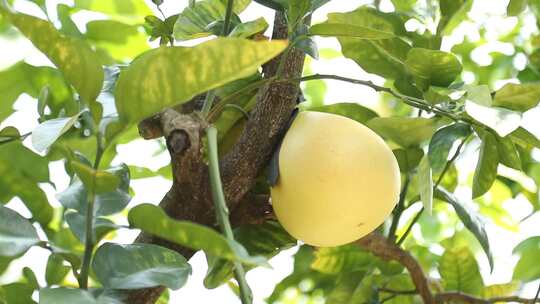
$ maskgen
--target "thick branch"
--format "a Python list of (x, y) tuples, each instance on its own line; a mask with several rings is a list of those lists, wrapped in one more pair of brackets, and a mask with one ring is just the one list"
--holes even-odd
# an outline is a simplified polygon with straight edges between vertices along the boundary
[[(273, 82), (263, 87), (259, 92), (257, 103), (245, 128), (237, 143), (233, 148), (224, 158), (222, 164), (222, 175), (227, 201), (233, 204), (239, 201), (254, 184), (256, 177), (260, 174), (267, 164), (274, 149), (284, 132), (292, 112), (296, 105), (296, 100), (299, 90), (297, 83)], [(265, 78), (274, 77), (277, 71), (280, 61), (285, 59), (282, 78), (296, 78), (301, 76), (305, 56), (301, 50), (293, 49), (288, 54), (287, 58), (283, 58), (284, 54), (276, 58), (266, 65), (263, 70)], [(287, 37), (288, 29), (283, 14), (277, 12), (274, 27), (273, 39), (283, 39)]]
[(421, 267), (414, 257), (409, 253), (400, 248), (379, 234), (375, 233), (372, 233), (356, 242), (358, 245), (375, 255), (385, 260), (395, 260), (404, 266), (408, 271), (416, 288), (416, 289), (423, 300), (424, 304), (434, 304), (440, 302), (436, 302), (429, 288), (428, 280)]

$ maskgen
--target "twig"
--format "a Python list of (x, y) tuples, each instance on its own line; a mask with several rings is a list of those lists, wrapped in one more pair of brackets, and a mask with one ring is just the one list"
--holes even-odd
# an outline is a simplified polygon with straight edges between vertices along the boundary
[[(207, 130), (210, 180), (212, 191), (213, 200), (217, 218), (222, 231), (228, 240), (234, 241), (234, 237), (229, 218), (229, 212), (226, 204), (221, 181), (219, 169), (219, 164), (217, 146), (217, 129), (211, 125)], [(240, 291), (240, 296), (243, 304), (248, 304), (252, 303), (252, 296), (250, 288), (245, 277), (245, 271), (242, 264), (235, 260), (234, 265), (235, 277), (238, 283)]]
[[(229, 27), (234, 5), (234, 0), (228, 0), (227, 5), (225, 17), (222, 30), (221, 36), (227, 36), (229, 33)], [(214, 90), (210, 90), (212, 91), (209, 91), (205, 98), (202, 110), (201, 111), (203, 117), (207, 117), (211, 109), (216, 95)]]
[[(433, 189), (436, 189), (442, 181), (444, 177), (448, 171), (450, 167), (455, 161), (460, 154), (462, 148), (466, 142), (469, 136), (463, 139), (463, 140), (458, 147), (456, 151), (450, 160), (446, 162), (445, 166), (439, 177), (433, 187)], [(404, 233), (398, 241), (397, 244), (399, 246), (403, 243), (411, 231), (413, 227), (419, 219), (425, 209), (423, 206), (415, 216), (412, 221), (409, 225)]]
[(388, 238), (392, 241), (393, 241), (397, 238), (395, 234), (402, 214), (405, 209), (404, 204), (410, 182), (410, 178), (411, 179), (409, 174), (406, 175), (404, 186), (400, 194), (399, 200), (396, 208), (394, 217), (392, 221), (388, 236)]
[(444, 293), (440, 293), (435, 296), (437, 303), (447, 303), (453, 301), (458, 301), (462, 303), (471, 304), (492, 304), (500, 302), (514, 302), (526, 304), (531, 304), (540, 302), (540, 300), (536, 299), (529, 299), (523, 298), (516, 296), (498, 297), (494, 297), (486, 299), (478, 298), (472, 295), (467, 294), (459, 292), (446, 292)]

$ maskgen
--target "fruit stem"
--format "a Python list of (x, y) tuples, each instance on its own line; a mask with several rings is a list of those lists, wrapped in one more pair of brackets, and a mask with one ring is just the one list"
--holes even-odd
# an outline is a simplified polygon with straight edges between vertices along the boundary
[(396, 231), (402, 214), (405, 209), (404, 204), (405, 200), (408, 190), (410, 182), (410, 174), (407, 174), (405, 180), (403, 188), (400, 194), (399, 200), (397, 206), (395, 210), (394, 215), (389, 232), (388, 238), (392, 241), (395, 241), (396, 237)]
[[(229, 212), (227, 207), (220, 177), (218, 153), (217, 138), (217, 130), (214, 126), (210, 126), (207, 130), (208, 149), (209, 169), (211, 188), (217, 220), (223, 233), (228, 240), (232, 242), (234, 241), (234, 236), (229, 219)], [(243, 304), (252, 304), (252, 293), (245, 277), (245, 271), (242, 264), (235, 260), (234, 267), (235, 277), (240, 289), (240, 297)]]

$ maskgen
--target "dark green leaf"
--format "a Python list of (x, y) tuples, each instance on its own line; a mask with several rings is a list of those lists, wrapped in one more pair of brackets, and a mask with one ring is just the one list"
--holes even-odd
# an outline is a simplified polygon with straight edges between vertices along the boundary
[(457, 248), (447, 249), (441, 258), (439, 265), (439, 272), (441, 276), (443, 286), (445, 291), (454, 291), (466, 293), (473, 295), (480, 295), (483, 288), (483, 281), (479, 271), (478, 265), (472, 252), (466, 247), (461, 247)]
[(16, 212), (3, 206), (0, 206), (0, 218), (2, 219), (0, 222), (0, 256), (16, 256), (27, 251), (32, 246), (36, 244), (40, 241), (35, 229), (29, 221)]
[(473, 179), (472, 196), (474, 198), (481, 196), (488, 191), (495, 180), (497, 175), (497, 169), (499, 161), (497, 146), (497, 141), (494, 135), (489, 132), (485, 132), (482, 137), (482, 142), (479, 154), (479, 156)]
[(54, 253), (49, 256), (46, 267), (45, 276), (46, 281), (47, 285), (51, 285), (60, 284), (71, 269), (70, 267), (64, 264), (64, 259), (59, 255)]
[(379, 118), (373, 118), (367, 122), (367, 126), (383, 137), (391, 140), (405, 148), (409, 147), (416, 146), (429, 139), (435, 131), (436, 127), (436, 123), (434, 119), (420, 118), (398, 117), (383, 117)]
[(506, 166), (517, 170), (521, 170), (521, 161), (519, 155), (513, 142), (510, 136), (502, 137), (496, 136), (497, 142), (497, 146), (499, 158), (500, 163)]
[(72, 161), (71, 165), (73, 169), (84, 185), (87, 190), (92, 193), (97, 193), (95, 194), (110, 192), (114, 191), (120, 184), (120, 180), (117, 176), (112, 173), (106, 171), (102, 171), (96, 170), (89, 166), (80, 162)]
[(134, 122), (157, 112), (165, 107), (184, 102), (198, 94), (223, 85), (231, 81), (247, 77), (256, 72), (259, 66), (280, 53), (286, 47), (286, 43), (282, 41), (269, 42), (265, 41), (258, 42), (235, 38), (219, 38), (191, 47), (177, 47), (169, 48), (161, 47), (145, 53), (133, 62), (128, 69), (122, 71), (116, 87), (116, 105), (121, 118), (126, 122)]
[(117, 299), (110, 297), (105, 293), (103, 293), (96, 298), (91, 292), (85, 290), (68, 288), (62, 287), (57, 288), (45, 288), (41, 289), (39, 294), (40, 298), (40, 304), (118, 304), (123, 303)]
[(540, 84), (533, 83), (519, 84), (509, 83), (505, 85), (495, 93), (495, 97), (493, 101), (493, 105), (521, 112), (524, 112), (537, 106), (540, 101)]
[(394, 149), (393, 152), (398, 162), (400, 169), (400, 171), (406, 173), (411, 171), (415, 169), (419, 164), (424, 155), (423, 149), (417, 148), (409, 148), (407, 149)]
[(431, 166), (435, 174), (439, 174), (443, 169), (448, 159), (449, 153), (455, 141), (459, 139), (463, 139), (471, 133), (471, 129), (467, 124), (461, 123), (456, 123), (437, 130), (431, 139), (428, 150), (428, 154)]
[(203, 250), (207, 253), (232, 261), (237, 260), (250, 265), (266, 265), (265, 259), (261, 257), (251, 257), (241, 245), (235, 242), (230, 242), (220, 234), (213, 229), (187, 221), (178, 221), (168, 217), (160, 207), (148, 204), (143, 204), (137, 206), (130, 210), (128, 217), (129, 222), (132, 227), (140, 229), (146, 232), (175, 243), (197, 250)]
[(366, 299), (362, 297), (364, 295), (361, 283), (367, 271), (355, 271), (353, 272), (349, 272), (343, 273), (336, 278), (335, 287), (329, 293), (325, 303), (332, 304), (358, 304), (362, 303)]
[(99, 59), (92, 49), (82, 41), (65, 36), (56, 30), (52, 24), (48, 22), (32, 16), (18, 13), (9, 13), (5, 10), (0, 9), (3, 15), (9, 18), (12, 23), (41, 51), (55, 64), (64, 75), (67, 81), (71, 83), (86, 102), (94, 102), (101, 89), (103, 81), (103, 71)]
[(540, 276), (540, 265), (538, 262), (538, 258), (540, 255), (540, 236), (536, 236), (528, 238), (520, 243), (514, 248), (513, 253), (519, 255), (520, 257), (513, 274), (513, 278), (519, 280), (526, 282), (537, 280)]
[[(99, 193), (95, 196), (94, 209), (96, 215), (110, 215), (122, 211), (131, 199), (129, 192), (129, 185), (130, 177), (128, 167), (125, 165), (121, 165), (107, 170), (107, 172), (113, 174), (120, 180), (120, 184), (118, 188), (111, 192)], [(88, 193), (80, 179), (74, 178), (68, 188), (61, 193), (57, 194), (57, 198), (65, 208), (77, 210), (81, 214), (85, 214), (86, 212), (88, 198), (87, 197)]]
[[(403, 63), (406, 60), (410, 45), (400, 38), (396, 38), (375, 40), (370, 40), (348, 37), (338, 37), (342, 50), (344, 56), (353, 60), (363, 68), (367, 72), (376, 74), (386, 78), (396, 79), (405, 74), (405, 69)], [(390, 19), (390, 15), (383, 14), (372, 8), (366, 7), (362, 7), (354, 11), (346, 13), (332, 13), (328, 15), (328, 23), (334, 23), (347, 24), (355, 26), (361, 26), (381, 30), (385, 32), (390, 31), (394, 33), (398, 30)]]
[(183, 286), (191, 272), (191, 267), (183, 256), (172, 250), (152, 244), (141, 244), (121, 245), (110, 243), (104, 243), (96, 252), (93, 261), (93, 269), (97, 277), (104, 287), (112, 289), (135, 289), (159, 286), (162, 285), (175, 290)]
[(485, 222), (478, 213), (473, 210), (472, 206), (464, 202), (460, 202), (453, 194), (441, 187), (437, 187), (434, 192), (435, 197), (452, 205), (458, 216), (465, 226), (475, 237), (479, 242), (483, 249), (488, 259), (491, 268), (493, 268), (493, 259), (491, 254), (489, 241), (487, 233), (485, 229)]
[(462, 67), (461, 64), (455, 55), (442, 51), (419, 48), (413, 48), (408, 52), (405, 64), (408, 70), (415, 78), (416, 82), (424, 91), (427, 90), (430, 85), (446, 87), (450, 85), (462, 71)]
[[(244, 225), (234, 230), (234, 239), (243, 245), (247, 250), (250, 255), (261, 255), (268, 259), (274, 256), (283, 250), (296, 245), (297, 241), (291, 236), (276, 222), (269, 221), (259, 225)], [(226, 282), (233, 277), (234, 263), (229, 261), (208, 256), (209, 267), (204, 282), (205, 287), (210, 289), (215, 288)]]
[[(65, 212), (65, 219), (70, 228), (74, 234), (80, 241), (84, 243), (86, 238), (86, 216), (75, 212)], [(94, 221), (93, 226), (94, 230), (92, 234), (94, 238), (93, 243), (97, 243), (109, 232), (117, 228), (117, 226), (111, 220), (104, 218), (99, 217), (97, 218), (93, 218)]]
[(338, 103), (334, 104), (316, 107), (310, 108), (307, 110), (312, 111), (330, 113), (340, 115), (354, 120), (360, 123), (364, 124), (368, 121), (376, 117), (378, 117), (377, 113), (370, 109), (355, 103)]

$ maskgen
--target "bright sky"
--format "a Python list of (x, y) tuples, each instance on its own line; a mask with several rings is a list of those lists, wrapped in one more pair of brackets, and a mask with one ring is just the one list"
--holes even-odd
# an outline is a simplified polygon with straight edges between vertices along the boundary
[[(489, 223), (487, 227), (495, 257), (495, 270), (490, 274), (487, 261), (483, 255), (478, 256), (484, 280), (487, 284), (508, 282), (511, 278), (513, 268), (517, 260), (511, 253), (513, 247), (520, 241), (532, 235), (539, 235), (540, 215), (539, 213), (520, 224), (519, 232), (511, 232)], [(218, 298), (220, 303), (239, 303), (238, 299), (227, 286), (207, 291), (202, 283), (206, 270), (205, 254), (197, 253), (190, 261), (194, 271), (186, 286), (178, 291), (171, 293), (171, 303), (213, 303)], [(254, 292), (256, 303), (264, 303), (264, 299), (272, 292), (274, 285), (292, 271), (292, 256), (297, 249), (294, 248), (281, 253), (271, 261), (272, 269), (256, 269), (249, 272), (247, 278)], [(497, 17), (505, 15), (507, 1), (476, 0), (470, 15), (475, 22), (483, 23), (489, 37), (495, 37), (513, 27), (517, 19)], [(141, 139), (119, 147), (116, 161), (156, 169), (168, 163), (168, 154), (153, 155), (159, 146), (156, 141), (145, 141)], [(0, 37), (0, 70), (20, 60), (24, 60), (35, 65), (51, 65), (50, 61), (40, 53), (26, 39), (6, 40)], [(372, 89), (335, 81), (328, 81), (328, 90), (325, 99), (327, 103), (348, 102), (357, 102), (373, 107), (377, 105), (378, 95)], [(381, 78), (365, 73), (352, 61), (342, 58), (313, 61), (312, 68), (314, 72), (331, 74), (371, 80), (379, 84), (384, 83)], [(131, 185), (136, 194), (129, 207), (142, 203), (157, 203), (170, 187), (171, 182), (162, 178), (157, 177), (148, 179), (134, 180)], [(23, 133), (31, 131), (37, 124), (36, 101), (26, 95), (20, 97), (15, 106), (18, 111), (2, 123), (0, 127), (14, 125)], [(0, 277), (0, 283), (10, 282), (18, 278), (22, 267), (31, 265), (37, 276), (40, 283), (44, 284), (44, 273), (47, 251), (39, 248), (33, 248), (22, 258), (11, 265), (7, 276)], [(54, 197), (55, 191), (61, 191), (68, 186), (69, 181), (60, 162), (50, 164), (52, 180), (58, 190), (47, 184), (42, 185), (53, 205), (60, 205)], [(348, 0), (334, 0), (317, 11), (313, 19), (314, 23), (324, 21), (328, 12), (343, 12), (352, 10), (369, 1)], [(489, 52), (496, 50), (506, 53), (514, 52), (512, 45), (492, 41), (473, 53), (473, 59), (480, 65), (489, 65), (492, 61)], [(465, 35), (472, 38), (479, 37), (478, 30), (475, 25), (465, 24), (455, 31), (454, 35), (443, 40), (443, 50), (449, 50), (451, 46), (461, 41)], [(530, 205), (519, 198), (505, 202), (505, 206), (512, 216), (519, 220), (530, 212)], [(273, 16), (272, 11), (254, 3), (240, 17), (245, 21), (255, 19), (263, 15), (271, 25)], [(524, 116), (524, 124), (533, 132), (540, 136), (540, 124), (532, 122), (540, 116), (540, 111), (537, 107)], [(167, 15), (180, 11), (187, 1), (166, 0), (162, 7)], [(15, 2), (15, 9), (40, 16), (44, 15), (35, 7), (22, 0)], [(114, 241), (127, 244), (132, 241), (136, 235), (136, 231), (120, 230)], [(77, 13), (74, 18), (79, 26), (90, 20), (103, 18), (101, 14), (87, 13)], [(475, 149), (469, 149), (466, 156), (460, 159), (468, 159), (458, 163), (459, 168), (474, 168), (475, 157), (470, 153), (476, 153)], [(339, 51), (339, 45), (334, 38), (318, 38), (317, 42), (320, 48), (331, 48)], [(27, 216), (31, 215), (17, 198), (7, 205)], [(534, 282), (527, 285), (522, 292), (522, 296), (533, 297), (539, 282)], [(535, 30), (534, 18), (528, 18), (522, 30), (525, 34)], [(459, 188), (458, 195), (464, 198), (470, 197), (470, 188)], [(48, 1), (49, 7), (54, 8), (57, 3), (71, 4), (71, 1), (61, 0)], [(381, 6), (383, 10), (392, 10), (391, 1), (383, 0)], [(404, 217), (413, 215), (421, 206), (414, 206)], [(414, 28), (419, 25), (411, 22), (408, 27)], [(466, 169), (461, 179), (467, 179)], [(523, 58), (516, 65), (524, 65)], [(419, 236), (419, 231), (415, 229), (413, 233)], [(30, 147), (28, 138), (24, 144)], [(151, 1), (146, 0), (152, 8)]]

